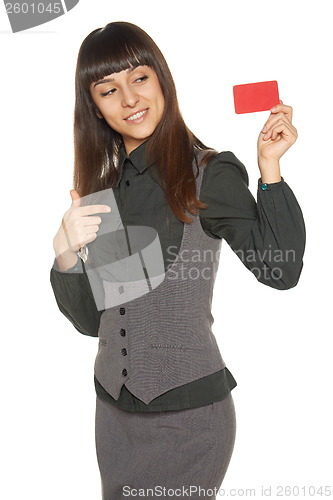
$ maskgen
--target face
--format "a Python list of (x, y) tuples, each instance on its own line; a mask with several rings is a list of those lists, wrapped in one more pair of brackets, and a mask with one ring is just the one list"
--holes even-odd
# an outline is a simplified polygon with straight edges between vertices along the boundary
[(157, 75), (153, 69), (143, 65), (112, 74), (97, 82), (93, 82), (90, 87), (90, 91), (92, 98), (100, 111), (96, 113), (99, 118), (104, 118), (111, 128), (122, 135), (127, 155), (152, 135), (156, 127), (160, 121), (164, 110), (164, 98)]

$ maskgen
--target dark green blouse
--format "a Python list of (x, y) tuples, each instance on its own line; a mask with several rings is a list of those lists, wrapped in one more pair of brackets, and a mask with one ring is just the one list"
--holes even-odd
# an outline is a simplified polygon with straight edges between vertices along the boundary
[[(276, 289), (285, 290), (297, 285), (303, 266), (303, 256), (305, 248), (305, 226), (301, 209), (293, 192), (283, 178), (278, 183), (264, 184), (258, 178), (257, 203), (248, 187), (250, 181), (245, 167), (230, 150), (216, 155), (205, 167), (199, 199), (207, 204), (209, 208), (200, 210), (199, 214), (202, 227), (206, 234), (213, 238), (224, 238), (242, 262), (254, 275), (259, 282)], [(176, 218), (168, 207), (169, 226), (166, 222), (165, 196), (163, 191), (151, 176), (145, 160), (146, 141), (127, 156), (123, 145), (121, 150), (118, 182), (113, 191), (124, 226), (143, 225), (154, 227), (158, 233), (162, 249), (166, 270), (173, 262), (179, 250), (183, 233), (183, 222)], [(176, 410), (200, 406), (224, 399), (237, 384), (227, 367), (218, 372), (168, 391), (156, 398), (147, 405), (133, 395), (124, 385), (117, 402), (94, 378), (97, 395), (118, 407), (130, 411), (155, 411)], [(83, 262), (79, 258), (76, 265), (64, 272), (60, 271), (55, 258), (50, 274), (50, 280), (59, 309), (80, 333), (98, 337), (99, 322), (102, 312), (97, 310)], [(285, 260), (276, 259), (277, 251), (280, 256), (289, 256)]]

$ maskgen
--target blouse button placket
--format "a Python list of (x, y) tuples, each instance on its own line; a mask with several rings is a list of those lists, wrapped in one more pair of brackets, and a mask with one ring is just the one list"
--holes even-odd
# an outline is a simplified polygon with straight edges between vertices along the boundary
[[(126, 330), (125, 328), (121, 328), (119, 332), (122, 337), (124, 337), (124, 342), (126, 346), (121, 348), (120, 353), (123, 357), (127, 356), (128, 352), (128, 347), (127, 338), (125, 339), (126, 334)], [(126, 311), (125, 307), (121, 306), (119, 310), (120, 315), (124, 316), (126, 312)], [(125, 378), (128, 374), (128, 371), (126, 367), (122, 369), (122, 374)], [(124, 291), (124, 287), (120, 285), (119, 289), (118, 289), (119, 293), (121, 293)], [(120, 289), (122, 289), (122, 291), (119, 290)]]

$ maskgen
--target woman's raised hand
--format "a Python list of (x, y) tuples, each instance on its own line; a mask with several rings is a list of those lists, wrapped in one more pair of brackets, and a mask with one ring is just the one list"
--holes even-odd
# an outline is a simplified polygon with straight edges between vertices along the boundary
[(280, 103), (271, 109), (271, 113), (259, 135), (257, 144), (258, 154), (258, 160), (266, 161), (269, 160), (278, 161), (285, 152), (296, 142), (298, 135), (297, 130), (292, 123), (293, 107), (286, 105), (284, 105), (281, 99)]
[(70, 207), (65, 213), (62, 219), (61, 225), (54, 239), (54, 249), (57, 256), (66, 252), (76, 253), (80, 248), (96, 239), (100, 224), (102, 220), (99, 216), (91, 216), (98, 213), (106, 213), (111, 211), (111, 208), (107, 205), (94, 205), (80, 206), (81, 199), (76, 190), (72, 189), (70, 193), (72, 199), (72, 203)]

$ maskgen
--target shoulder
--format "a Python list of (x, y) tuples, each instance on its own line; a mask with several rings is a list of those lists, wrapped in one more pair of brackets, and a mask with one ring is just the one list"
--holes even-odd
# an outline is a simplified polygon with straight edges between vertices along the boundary
[(249, 184), (249, 179), (247, 171), (245, 166), (236, 156), (233, 152), (229, 151), (223, 151), (218, 153), (212, 157), (204, 168), (204, 176), (203, 180), (210, 183), (216, 181), (218, 182), (220, 179), (241, 180), (248, 186)]

